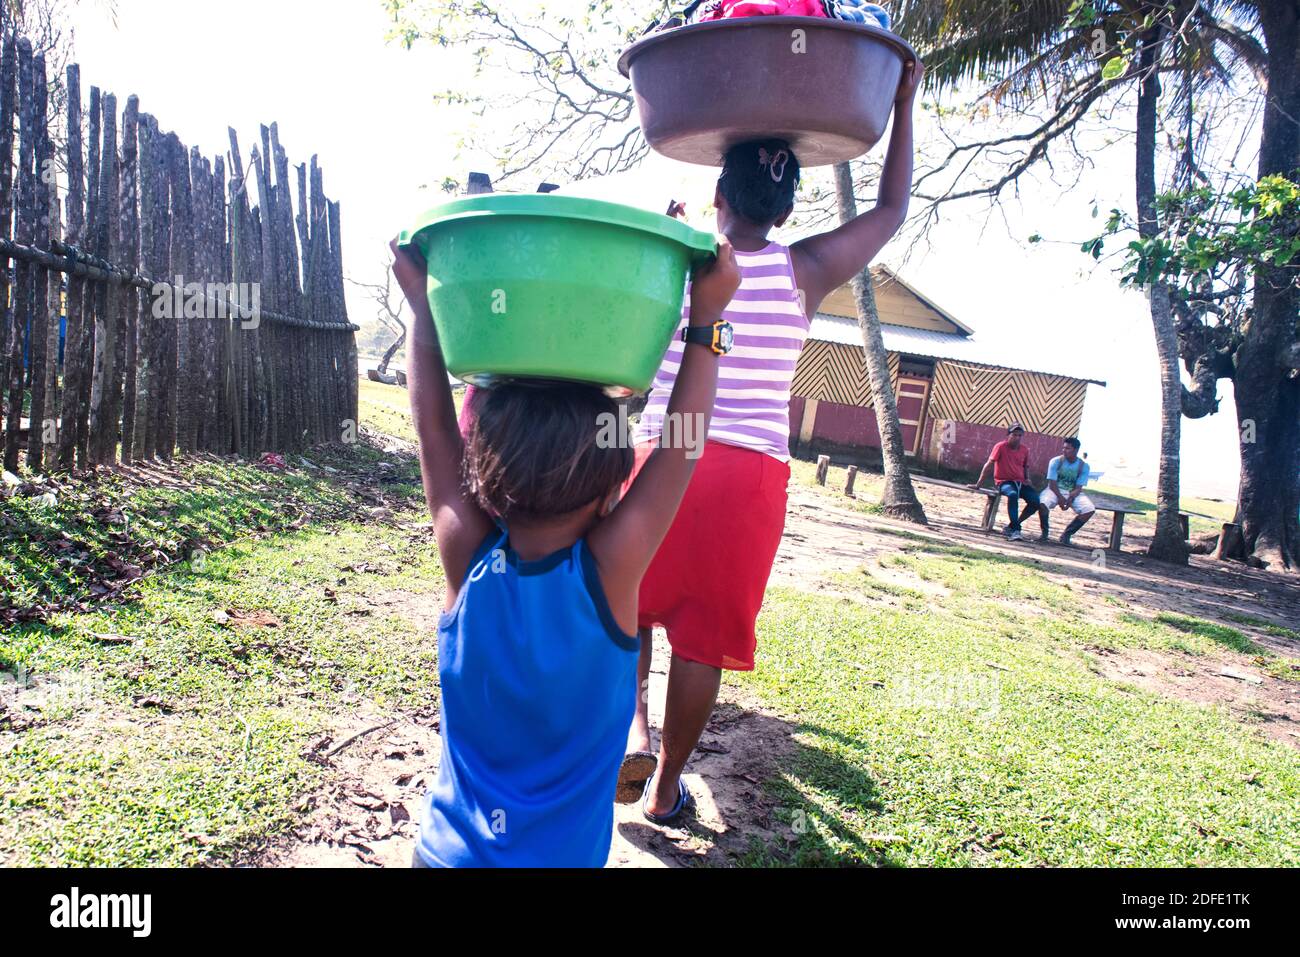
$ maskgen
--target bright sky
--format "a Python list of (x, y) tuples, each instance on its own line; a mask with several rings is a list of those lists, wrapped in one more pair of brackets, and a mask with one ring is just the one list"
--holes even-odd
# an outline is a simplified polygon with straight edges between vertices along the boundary
[[(257, 139), (259, 124), (279, 121), (280, 138), (293, 165), (319, 154), (327, 195), (341, 202), (345, 272), (357, 281), (380, 281), (388, 257), (386, 242), (425, 208), (445, 198), (438, 185), (448, 175), (463, 181), (468, 171), (493, 168), (464, 138), (472, 128), (470, 116), (433, 102), (432, 95), (469, 71), (468, 57), (459, 51), (423, 47), (409, 52), (384, 39), (389, 26), (380, 0), (119, 0), (115, 27), (101, 4), (85, 2), (73, 11), (77, 60), (82, 66), (83, 93), (93, 84), (123, 100), (133, 92), (164, 127), (211, 156), (228, 150), (227, 126), (236, 128), (245, 154)], [(1094, 269), (1073, 243), (1099, 231), (1090, 209), (1132, 208), (1132, 148), (1123, 143), (1099, 157), (1095, 168), (1065, 195), (1058, 185), (1026, 181), (1003, 219), (987, 220), (982, 208), (953, 206), (931, 236), (929, 250), (913, 256), (901, 271), (907, 280), (974, 329), (981, 340), (1005, 343), (1005, 364), (1049, 369), (1107, 381), (1108, 388), (1090, 387), (1080, 435), (1093, 467), (1131, 484), (1154, 485), (1159, 435), (1159, 379), (1151, 325), (1142, 294), (1121, 291), (1109, 268)], [(1221, 411), (1205, 420), (1183, 420), (1182, 479), (1185, 493), (1235, 498), (1238, 457), (1230, 382), (1220, 382)], [(707, 197), (712, 172), (656, 158), (618, 192), (645, 199), (668, 187)], [(363, 296), (349, 289), (349, 311), (355, 322), (374, 315)], [(1056, 241), (1030, 245), (1023, 240), (1035, 233)], [(881, 260), (895, 263), (902, 251), (886, 248)], [(709, 228), (697, 213), (693, 224)]]

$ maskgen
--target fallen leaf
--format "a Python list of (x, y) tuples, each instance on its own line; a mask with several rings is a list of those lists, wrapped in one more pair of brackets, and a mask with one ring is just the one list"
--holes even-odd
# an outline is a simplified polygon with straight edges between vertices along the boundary
[(247, 612), (228, 609), (226, 613), (229, 623), (235, 627), (258, 627), (277, 628), (281, 626), (281, 621), (272, 613), (266, 610), (256, 610)]
[(101, 643), (111, 645), (116, 645), (129, 644), (134, 642), (135, 638), (121, 635), (92, 633), (90, 637), (94, 640)]

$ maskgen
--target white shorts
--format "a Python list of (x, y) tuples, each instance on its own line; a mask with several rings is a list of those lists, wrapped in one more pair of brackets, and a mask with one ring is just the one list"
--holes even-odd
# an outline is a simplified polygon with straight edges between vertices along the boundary
[[(1080, 491), (1070, 506), (1075, 513), (1081, 515), (1095, 511), (1095, 505), (1086, 494)], [(1058, 506), (1061, 501), (1049, 486), (1040, 493), (1040, 504), (1050, 510)]]

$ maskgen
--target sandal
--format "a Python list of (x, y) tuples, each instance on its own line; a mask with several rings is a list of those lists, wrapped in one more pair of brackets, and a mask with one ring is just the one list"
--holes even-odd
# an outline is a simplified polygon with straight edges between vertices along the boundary
[(657, 755), (647, 751), (635, 751), (625, 755), (618, 774), (615, 802), (621, 804), (632, 804), (643, 794), (645, 786), (653, 776), (657, 766)]
[(653, 814), (646, 809), (646, 803), (650, 794), (650, 786), (653, 780), (653, 776), (646, 783), (641, 802), (641, 808), (643, 816), (646, 820), (655, 825), (664, 826), (674, 823), (694, 804), (694, 799), (684, 782), (679, 776), (679, 792), (677, 801), (672, 809), (667, 813), (660, 815)]

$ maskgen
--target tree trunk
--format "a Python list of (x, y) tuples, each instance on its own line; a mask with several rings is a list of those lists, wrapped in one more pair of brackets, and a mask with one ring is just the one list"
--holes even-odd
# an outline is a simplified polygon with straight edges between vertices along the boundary
[(382, 358), (377, 371), (382, 376), (387, 376), (388, 365), (397, 352), (401, 349), (405, 342), (406, 336), (406, 330), (403, 324), (401, 333), (397, 339), (388, 349)]
[[(1234, 383), (1240, 433), (1241, 471), (1237, 519), (1242, 528), (1247, 558), (1253, 565), (1266, 563), (1277, 570), (1300, 572), (1300, 524), (1296, 521), (1300, 503), (1300, 379), (1284, 358), (1295, 349), (1300, 296), (1290, 274), (1295, 264), (1257, 268), (1251, 324), (1238, 350)], [(1261, 137), (1259, 177), (1277, 174), (1295, 179), (1300, 165), (1300, 134), (1295, 117), (1300, 114), (1300, 14), (1295, 3), (1259, 4), (1268, 57), (1268, 91)]]
[[(928, 524), (924, 510), (916, 496), (907, 467), (903, 438), (869, 270), (869, 265), (852, 280), (875, 413), (881, 440), (881, 449), (885, 479), (882, 503), (885, 514), (920, 524)], [(850, 166), (847, 162), (835, 165), (836, 193), (840, 222), (848, 222), (857, 216)]]
[[(1157, 282), (1147, 294), (1154, 329), (1161, 374), (1161, 432), (1156, 529), (1147, 554), (1153, 558), (1179, 564), (1188, 564), (1188, 552), (1179, 521), (1182, 394), (1179, 348), (1168, 287)], [(1156, 153), (1157, 109), (1160, 87), (1155, 65), (1156, 50), (1163, 28), (1158, 26), (1145, 33), (1141, 54), (1142, 79), (1139, 86), (1136, 145), (1136, 197), (1139, 233), (1146, 239), (1158, 232), (1155, 206), (1156, 194), (1155, 157)]]

